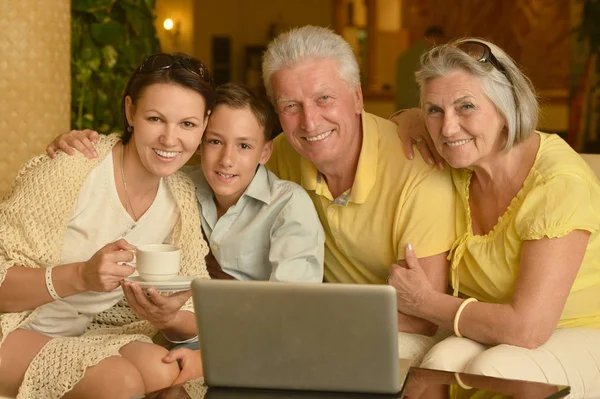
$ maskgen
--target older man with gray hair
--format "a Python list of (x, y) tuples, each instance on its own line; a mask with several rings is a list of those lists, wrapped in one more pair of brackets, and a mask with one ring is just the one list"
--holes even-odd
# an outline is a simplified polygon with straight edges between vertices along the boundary
[[(409, 162), (404, 154), (393, 123), (364, 111), (359, 69), (353, 50), (344, 39), (326, 27), (304, 26), (282, 34), (270, 43), (263, 59), (263, 78), (267, 92), (278, 114), (284, 133), (275, 139), (273, 155), (267, 166), (280, 177), (300, 184), (310, 194), (326, 233), (325, 282), (372, 284), (385, 284), (392, 263), (405, 264), (406, 257), (418, 257), (423, 269), (414, 273), (425, 273), (434, 288), (442, 292), (447, 290), (449, 271), (446, 257), (454, 239), (454, 198), (452, 185), (448, 172), (441, 171), (419, 159)], [(398, 312), (400, 356), (418, 360), (436, 340), (428, 337), (437, 332), (434, 323)]]

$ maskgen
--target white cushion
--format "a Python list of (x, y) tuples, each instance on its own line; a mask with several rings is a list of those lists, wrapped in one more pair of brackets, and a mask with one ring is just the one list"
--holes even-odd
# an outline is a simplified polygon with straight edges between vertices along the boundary
[(592, 170), (596, 173), (599, 179), (600, 177), (600, 154), (590, 154), (582, 153), (581, 156), (588, 164)]

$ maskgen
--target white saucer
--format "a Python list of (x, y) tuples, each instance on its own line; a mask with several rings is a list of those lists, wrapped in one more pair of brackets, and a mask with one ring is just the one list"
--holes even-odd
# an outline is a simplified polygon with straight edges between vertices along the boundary
[(185, 276), (176, 276), (171, 280), (159, 282), (151, 282), (145, 281), (139, 276), (132, 276), (125, 279), (127, 281), (137, 283), (140, 287), (145, 288), (155, 288), (159, 291), (180, 291), (189, 290), (191, 287), (191, 283), (195, 277)]

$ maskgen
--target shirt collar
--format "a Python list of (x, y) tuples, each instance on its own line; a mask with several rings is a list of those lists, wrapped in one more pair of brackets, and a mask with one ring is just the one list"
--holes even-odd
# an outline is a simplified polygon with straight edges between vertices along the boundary
[[(376, 181), (378, 160), (378, 128), (376, 120), (371, 114), (367, 113), (363, 110), (361, 115), (362, 131), (363, 139), (356, 174), (352, 188), (350, 190), (350, 201), (356, 203), (364, 203)], [(301, 171), (301, 185), (307, 190), (315, 191), (319, 195), (330, 197), (329, 191), (325, 186), (325, 180), (312, 162), (302, 156), (300, 165)]]
[[(269, 205), (271, 201), (271, 194), (269, 176), (266, 167), (260, 164), (254, 177), (242, 196), (240, 200), (245, 196), (248, 196), (265, 203), (265, 204)], [(197, 197), (202, 205), (206, 201), (214, 201), (213, 196), (214, 194), (201, 171), (195, 175), (193, 179), (196, 186), (196, 191)]]
[(379, 127), (376, 120), (371, 114), (367, 113), (363, 110), (362, 115), (362, 127), (363, 137), (361, 151), (359, 158), (356, 174), (351, 193), (350, 201), (356, 203), (364, 203), (369, 195), (371, 190), (375, 184), (377, 176), (378, 159)]
[(201, 168), (198, 168), (198, 170), (193, 172), (195, 173), (190, 175), (196, 187), (196, 195), (199, 201), (200, 201), (202, 205), (204, 201), (213, 200), (213, 194), (212, 190), (206, 180)]
[(246, 195), (260, 201), (265, 203), (268, 206), (271, 202), (271, 190), (270, 181), (269, 177), (268, 172), (265, 166), (261, 164), (258, 168), (256, 173), (253, 179), (243, 195)]

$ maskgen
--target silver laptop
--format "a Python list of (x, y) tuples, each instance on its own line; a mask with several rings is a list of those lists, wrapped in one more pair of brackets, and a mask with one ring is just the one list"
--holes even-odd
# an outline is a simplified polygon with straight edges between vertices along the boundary
[(392, 287), (381, 285), (360, 285), (209, 280), (195, 279), (192, 284), (193, 295), (205, 381), (211, 387), (255, 388), (376, 393), (400, 393), (411, 362), (398, 359), (396, 294)]

